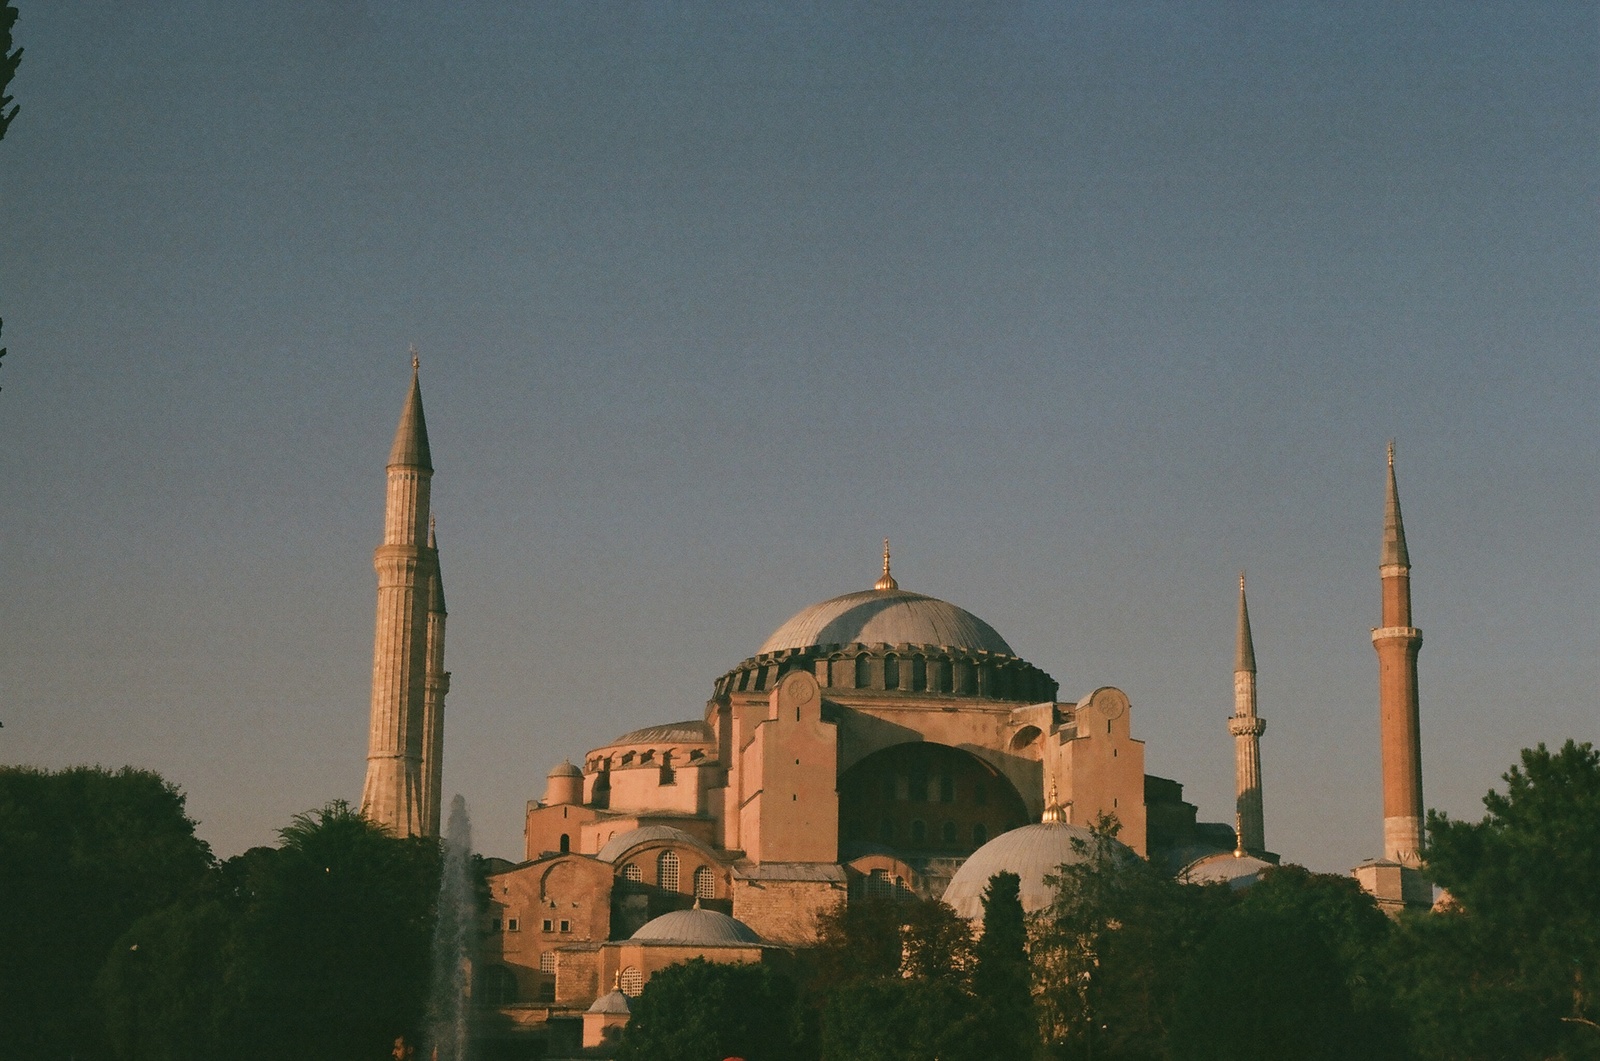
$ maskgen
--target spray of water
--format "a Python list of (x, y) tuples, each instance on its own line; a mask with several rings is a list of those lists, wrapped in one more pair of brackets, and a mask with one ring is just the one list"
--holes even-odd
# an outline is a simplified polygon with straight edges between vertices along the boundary
[(475, 915), (474, 898), (470, 874), (471, 828), (464, 798), (458, 794), (454, 797), (445, 834), (437, 919), (433, 944), (433, 971), (428, 1030), (429, 1061), (467, 1061), (469, 1002), (468, 980), (472, 956), (470, 952)]

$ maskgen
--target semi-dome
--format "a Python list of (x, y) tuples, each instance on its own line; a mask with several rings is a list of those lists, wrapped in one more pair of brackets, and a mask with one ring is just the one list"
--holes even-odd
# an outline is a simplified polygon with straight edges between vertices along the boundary
[(687, 832), (670, 826), (658, 825), (646, 825), (629, 830), (610, 839), (600, 848), (595, 857), (602, 862), (613, 863), (633, 848), (653, 842), (683, 843), (702, 850), (710, 851), (705, 843)]
[(857, 644), (926, 645), (1015, 656), (1010, 646), (990, 625), (966, 610), (940, 599), (898, 589), (877, 589), (838, 596), (802, 610), (779, 627), (758, 650), (758, 655), (819, 646)]
[[(1010, 871), (1020, 877), (1020, 898), (1024, 913), (1032, 914), (1047, 909), (1054, 900), (1055, 891), (1044, 879), (1058, 873), (1062, 865), (1078, 864), (1088, 860), (1095, 844), (1099, 842), (1089, 829), (1059, 821), (1038, 823), (1014, 829), (995, 837), (972, 854), (952, 878), (942, 900), (963, 917), (979, 923), (983, 917), (982, 894), (994, 874)], [(1116, 847), (1132, 858), (1133, 852), (1117, 842)]]
[(632, 941), (709, 946), (759, 945), (765, 942), (755, 932), (742, 922), (728, 915), (696, 906), (695, 908), (669, 912), (647, 922), (630, 937)]

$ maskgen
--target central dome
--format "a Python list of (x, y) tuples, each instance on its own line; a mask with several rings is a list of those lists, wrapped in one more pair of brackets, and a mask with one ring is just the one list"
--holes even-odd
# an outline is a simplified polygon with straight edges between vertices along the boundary
[(1015, 656), (1010, 646), (991, 626), (966, 610), (936, 598), (897, 589), (877, 589), (838, 596), (800, 611), (776, 630), (758, 650), (757, 655), (821, 646), (854, 644), (927, 645)]

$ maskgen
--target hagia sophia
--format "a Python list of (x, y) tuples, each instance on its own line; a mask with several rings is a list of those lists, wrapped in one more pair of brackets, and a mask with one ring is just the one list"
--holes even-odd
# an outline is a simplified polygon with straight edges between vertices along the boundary
[[(801, 609), (711, 685), (711, 697), (686, 720), (644, 725), (551, 768), (543, 796), (526, 804), (524, 861), (493, 863), (473, 1000), (492, 1009), (486, 1036), (536, 1045), (547, 1056), (601, 1056), (628, 1018), (629, 1002), (657, 970), (684, 959), (777, 963), (815, 940), (819, 918), (862, 896), (909, 894), (942, 899), (968, 919), (981, 917), (980, 893), (995, 872), (1017, 871), (1030, 912), (1050, 904), (1045, 875), (1080, 856), (1073, 847), (1103, 815), (1116, 818), (1121, 843), (1173, 875), (1245, 886), (1278, 860), (1265, 842), (1254, 653), (1242, 575), (1239, 587), (1234, 713), (1227, 728), (1236, 748), (1236, 809), (1232, 823), (1201, 823), (1178, 781), (1148, 774), (1129, 696), (1108, 686), (1065, 700), (1053, 677), (1016, 655), (999, 631), (959, 606), (899, 586), (886, 542), (877, 583)], [(443, 726), (450, 675), (444, 670), (445, 601), (429, 503), (431, 458), (416, 360), (388, 464), (385, 533), (374, 557), (378, 586), (368, 758), (361, 811), (399, 836), (439, 833)], [(1418, 872), (1422, 811), (1416, 660), (1422, 634), (1412, 625), (1407, 554), (1391, 448), (1381, 557), (1382, 621), (1372, 634), (1378, 657), (1385, 851), (1353, 872), (1382, 905), (1428, 904), (1433, 891)]]

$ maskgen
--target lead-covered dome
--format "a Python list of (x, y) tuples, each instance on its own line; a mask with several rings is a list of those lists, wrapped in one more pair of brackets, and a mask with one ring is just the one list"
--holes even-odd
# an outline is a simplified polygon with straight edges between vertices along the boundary
[(647, 922), (630, 937), (632, 941), (685, 945), (721, 946), (759, 945), (765, 942), (755, 932), (742, 922), (722, 913), (697, 906), (691, 909), (673, 911), (659, 916)]
[(1015, 656), (1007, 641), (986, 622), (962, 608), (939, 599), (899, 589), (885, 590), (874, 589), (835, 597), (803, 609), (779, 627), (758, 650), (757, 655), (822, 646), (858, 644), (919, 645)]
[[(1023, 826), (995, 837), (972, 854), (951, 879), (942, 899), (960, 915), (976, 923), (983, 918), (982, 894), (993, 875), (1009, 871), (1020, 877), (1020, 900), (1025, 913), (1032, 914), (1047, 909), (1054, 900), (1055, 889), (1046, 882), (1046, 877), (1056, 875), (1062, 866), (1082, 863), (1089, 859), (1098, 841), (1089, 829), (1058, 821)], [(1113, 841), (1128, 858), (1136, 858), (1132, 851)]]

